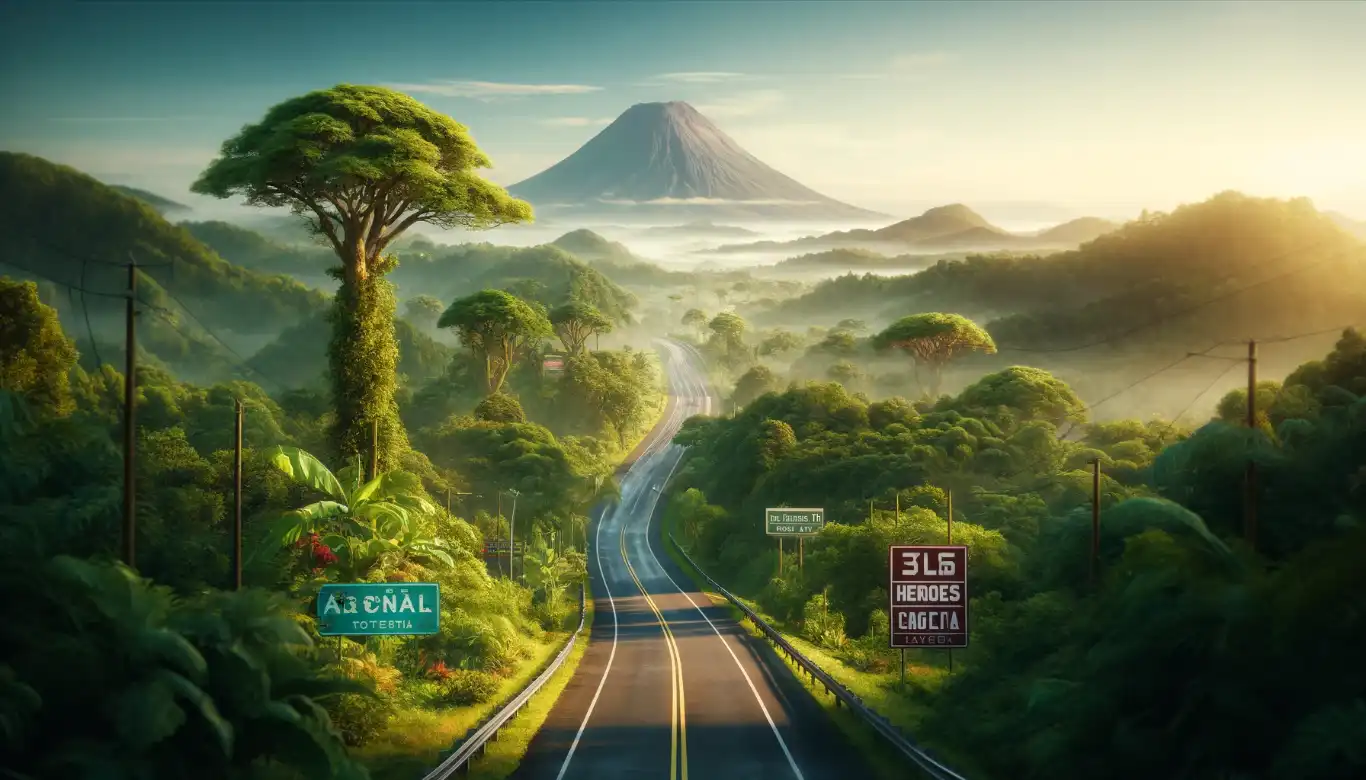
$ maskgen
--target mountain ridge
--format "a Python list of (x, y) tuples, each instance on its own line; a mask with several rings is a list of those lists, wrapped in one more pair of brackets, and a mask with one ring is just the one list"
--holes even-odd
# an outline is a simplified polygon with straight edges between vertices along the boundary
[(783, 242), (763, 241), (744, 244), (729, 244), (698, 252), (704, 254), (784, 251), (796, 249), (816, 251), (846, 248), (864, 248), (876, 251), (890, 249), (900, 252), (911, 249), (928, 252), (957, 249), (986, 250), (1073, 248), (1120, 227), (1119, 223), (1093, 217), (1080, 217), (1032, 234), (1011, 232), (993, 224), (964, 204), (955, 203), (929, 209), (921, 214), (878, 229), (858, 229), (826, 233)]
[(508, 187), (509, 192), (532, 203), (538, 210), (568, 210), (577, 215), (591, 212), (654, 219), (667, 215), (684, 216), (693, 221), (716, 217), (806, 220), (872, 220), (886, 216), (835, 200), (813, 190), (758, 160), (688, 103), (680, 101), (635, 104), (569, 156), (543, 171)]

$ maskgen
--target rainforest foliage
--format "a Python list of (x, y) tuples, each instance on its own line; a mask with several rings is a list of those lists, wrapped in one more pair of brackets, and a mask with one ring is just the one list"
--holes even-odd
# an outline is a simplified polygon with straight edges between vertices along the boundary
[[(0, 276), (0, 546), (6, 592), (36, 593), (40, 598), (7, 602), (0, 679), (0, 726), (8, 767), (33, 778), (103, 776), (136, 770), (156, 776), (363, 778), (366, 772), (345, 750), (377, 739), (398, 710), (470, 706), (487, 700), (573, 617), (585, 565), (585, 528), (591, 506), (615, 498), (614, 467), (662, 406), (657, 363), (642, 352), (578, 350), (560, 375), (541, 373), (541, 356), (555, 348), (543, 305), (499, 292), (545, 323), (509, 360), (500, 393), (490, 395), (481, 355), (446, 342), (430, 321), (422, 331), (395, 316), (392, 298), (349, 307), (397, 328), (397, 345), (377, 326), (350, 335), (370, 345), (371, 360), (347, 370), (387, 371), (394, 383), (393, 410), (378, 477), (370, 472), (368, 440), (350, 457), (338, 457), (333, 422), (348, 400), (322, 386), (328, 322), (316, 310), (281, 338), (301, 345), (297, 353), (270, 346), (233, 370), (262, 379), (197, 385), (183, 381), (149, 353), (138, 370), (136, 573), (112, 561), (120, 549), (123, 376), (80, 349), (36, 283)], [(311, 615), (313, 597), (326, 581), (435, 581), (443, 588), (441, 633), (431, 637), (320, 642)], [(239, 401), (243, 409), (244, 591), (229, 593), (234, 421)], [(516, 490), (516, 536), (528, 546), (514, 583), (482, 555), (485, 539), (507, 538), (511, 517)], [(98, 710), (72, 730), (72, 710)], [(388, 295), (383, 279), (363, 289)]]
[[(1366, 772), (1360, 747), (1366, 716), (1366, 681), (1359, 654), (1366, 645), (1366, 470), (1366, 337), (1348, 329), (1331, 353), (1278, 381), (1259, 384), (1257, 428), (1241, 426), (1245, 393), (1232, 393), (1219, 404), (1219, 417), (1192, 431), (1163, 421), (1085, 422), (1085, 407), (1067, 385), (1039, 369), (1016, 367), (984, 376), (956, 396), (914, 403), (897, 397), (872, 403), (834, 383), (809, 383), (758, 396), (731, 418), (689, 420), (677, 441), (691, 447), (668, 499), (671, 525), (706, 567), (758, 601), (769, 613), (864, 671), (891, 672), (897, 659), (887, 647), (886, 545), (945, 543), (947, 492), (953, 491), (953, 542), (969, 546), (971, 643), (945, 677), (942, 651), (911, 651), (913, 687), (906, 694), (925, 715), (917, 733), (979, 777), (1182, 777), (1349, 778)], [(777, 577), (776, 545), (761, 529), (765, 506), (824, 506), (830, 525), (805, 543), (804, 571), (792, 551)], [(1100, 463), (1100, 577), (1089, 583), (1091, 463)], [(1255, 463), (1256, 538), (1243, 527), (1244, 473)], [(766, 386), (762, 377), (746, 375), (746, 396)]]

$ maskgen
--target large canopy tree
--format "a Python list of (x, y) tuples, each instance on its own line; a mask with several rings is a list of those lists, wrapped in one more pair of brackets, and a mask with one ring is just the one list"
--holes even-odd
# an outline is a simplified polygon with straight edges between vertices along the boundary
[(899, 349), (914, 357), (917, 383), (920, 382), (919, 368), (923, 365), (931, 370), (929, 393), (932, 398), (938, 397), (941, 384), (943, 367), (955, 358), (967, 352), (978, 351), (990, 354), (996, 353), (996, 346), (990, 335), (973, 321), (960, 315), (944, 313), (923, 313), (903, 317), (872, 338), (874, 347), (881, 350)]
[(611, 332), (613, 325), (612, 321), (593, 305), (579, 300), (572, 300), (557, 307), (550, 312), (549, 319), (556, 334), (570, 354), (580, 354), (590, 335)]
[(462, 342), (472, 352), (484, 358), (487, 393), (491, 395), (499, 391), (516, 360), (538, 342), (552, 336), (552, 328), (545, 315), (536, 307), (503, 290), (484, 290), (453, 302), (438, 321), (439, 327), (455, 329)]
[(332, 443), (344, 457), (369, 451), (371, 422), (379, 423), (381, 470), (393, 468), (407, 445), (394, 398), (398, 354), (393, 331), (394, 301), (391, 287), (382, 278), (397, 262), (383, 251), (404, 231), (420, 222), (448, 228), (484, 229), (532, 219), (531, 207), (480, 177), (476, 171), (492, 165), (462, 125), (403, 94), (385, 88), (343, 84), (288, 100), (271, 108), (260, 122), (248, 125), (222, 145), (221, 152), (193, 185), (193, 191), (222, 198), (242, 194), (249, 205), (292, 208), (336, 253), (342, 263), (334, 273), (342, 283), (334, 302), (330, 370), (336, 414)]

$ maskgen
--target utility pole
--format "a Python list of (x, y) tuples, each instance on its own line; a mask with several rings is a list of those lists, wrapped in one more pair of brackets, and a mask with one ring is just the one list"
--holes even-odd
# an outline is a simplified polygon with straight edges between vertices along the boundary
[(1093, 460), (1092, 481), (1092, 529), (1089, 574), (1089, 583), (1094, 588), (1098, 571), (1099, 547), (1100, 489), (1100, 459)]
[(379, 475), (378, 463), (379, 453), (379, 422), (377, 418), (372, 421), (372, 431), (371, 470), (371, 479), (376, 479)]
[(234, 576), (233, 590), (240, 590), (242, 586), (242, 536), (243, 532), (242, 517), (243, 496), (242, 481), (243, 471), (242, 467), (244, 408), (240, 397), (236, 403), (234, 442), (234, 505), (233, 550), (232, 557)]
[(137, 267), (135, 259), (130, 252), (128, 266), (128, 288), (126, 306), (126, 351), (124, 393), (124, 496), (122, 537), (123, 559), (129, 567), (136, 568), (135, 545), (136, 517), (135, 510), (136, 398), (136, 312)]
[(515, 543), (515, 517), (517, 498), (521, 493), (515, 489), (510, 489), (506, 492), (513, 496), (513, 503), (509, 529), (509, 573), (510, 579), (516, 579), (516, 571), (514, 567)]
[[(1256, 487), (1256, 462), (1249, 458), (1246, 467), (1244, 485), (1244, 525), (1245, 537), (1251, 547), (1255, 550), (1257, 545)], [(1257, 377), (1257, 345), (1255, 340), (1249, 340), (1247, 360), (1248, 365), (1247, 388), (1247, 425), (1251, 431), (1257, 428), (1256, 391)]]
[(952, 544), (953, 505), (953, 495), (950, 488), (946, 493), (946, 499), (947, 503), (946, 514), (947, 523), (946, 540), (948, 544)]

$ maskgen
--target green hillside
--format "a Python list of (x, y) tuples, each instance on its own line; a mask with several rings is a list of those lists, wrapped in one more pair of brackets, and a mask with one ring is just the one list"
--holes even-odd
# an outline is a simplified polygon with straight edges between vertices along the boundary
[(592, 266), (555, 246), (513, 247), (481, 243), (433, 248), (428, 245), (420, 245), (422, 251), (399, 251), (400, 264), (390, 277), (403, 299), (425, 294), (447, 302), (485, 288), (507, 289), (525, 298), (535, 299), (549, 306), (562, 302), (572, 295), (592, 303), (615, 320), (626, 321), (637, 302), (635, 297)]
[(287, 244), (273, 239), (245, 227), (220, 221), (184, 222), (179, 225), (224, 259), (240, 267), (266, 274), (285, 274), (298, 277), (323, 276), (326, 270), (337, 262), (334, 254), (329, 248)]
[(563, 235), (550, 244), (588, 262), (620, 284), (639, 286), (671, 286), (688, 284), (696, 281), (696, 275), (686, 272), (667, 270), (635, 255), (623, 243), (611, 241), (591, 230), (579, 229)]
[[(327, 297), (285, 277), (267, 275), (230, 264), (212, 252), (185, 229), (168, 223), (151, 207), (69, 167), (27, 155), (0, 152), (0, 198), (7, 206), (0, 214), (0, 227), (7, 237), (11, 257), (59, 282), (117, 294), (126, 288), (126, 264), (131, 256), (146, 267), (142, 275), (190, 309), (207, 327), (245, 334), (273, 333), (324, 307)], [(164, 306), (171, 302), (152, 293), (153, 302)]]
[(1146, 215), (1075, 250), (1046, 256), (973, 255), (962, 261), (943, 261), (913, 276), (889, 277), (848, 275), (822, 284), (809, 294), (754, 315), (760, 323), (828, 322), (853, 315), (883, 321), (918, 311), (956, 311), (991, 323), (990, 330), (1002, 348), (1047, 349), (1111, 338), (1149, 322), (1192, 309), (1192, 313), (1161, 332), (1148, 332), (1146, 338), (1191, 340), (1247, 337), (1249, 333), (1291, 332), (1344, 323), (1366, 310), (1366, 274), (1362, 245), (1304, 200), (1258, 199), (1231, 192), (1163, 214)]
[(121, 185), (109, 185), (115, 190), (144, 202), (163, 214), (189, 210), (188, 206), (148, 191), (133, 187)]
[[(140, 347), (187, 378), (206, 381), (230, 377), (240, 357), (301, 318), (324, 310), (328, 298), (286, 277), (269, 275), (231, 265), (194, 238), (187, 230), (168, 223), (153, 207), (73, 169), (28, 155), (0, 152), (0, 198), (7, 206), (0, 214), (0, 227), (8, 238), (0, 272), (18, 278), (44, 281), (43, 299), (57, 309), (67, 329), (89, 347), (92, 333), (104, 361), (121, 360), (124, 305), (119, 298), (127, 288), (127, 262), (131, 256), (143, 267), (139, 277), (139, 299), (146, 304), (139, 328)], [(82, 348), (83, 360), (89, 361), (97, 350)], [(73, 288), (91, 291), (81, 302)]]

